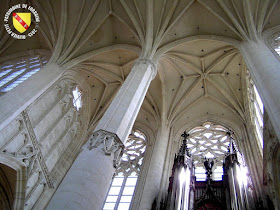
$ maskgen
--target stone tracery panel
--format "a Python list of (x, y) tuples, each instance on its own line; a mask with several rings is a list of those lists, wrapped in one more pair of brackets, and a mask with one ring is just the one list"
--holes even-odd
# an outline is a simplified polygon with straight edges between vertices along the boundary
[(249, 72), (247, 72), (246, 79), (247, 85), (249, 106), (250, 118), (251, 122), (254, 127), (254, 132), (259, 144), (262, 149), (263, 147), (263, 121), (264, 107), (262, 101), (258, 92), (254, 84)]
[(224, 157), (224, 156), (228, 150), (227, 148), (230, 142), (230, 140), (226, 133), (228, 129), (224, 127), (219, 125), (215, 125), (209, 122), (205, 123), (201, 126), (195, 128), (188, 132), (190, 135), (190, 137), (188, 141), (188, 147), (196, 165), (199, 166), (203, 166), (203, 159), (204, 157), (209, 158), (215, 158), (215, 159), (217, 163), (221, 163), (223, 161)]
[[(224, 127), (220, 125), (216, 125), (210, 122), (206, 122), (200, 126), (194, 128), (188, 132), (190, 135), (187, 144), (191, 155), (192, 155), (195, 167), (195, 171), (196, 177), (198, 181), (205, 181), (206, 177), (204, 166), (204, 162), (205, 158), (209, 159), (213, 159), (215, 164), (213, 170), (213, 180), (222, 180), (223, 168), (222, 169), (224, 158), (228, 151), (228, 147), (230, 143), (230, 138), (227, 134), (229, 129)], [(243, 157), (239, 151), (233, 139), (233, 142), (237, 152), (239, 163), (245, 167), (245, 163)]]
[(121, 172), (125, 175), (130, 175), (133, 171), (137, 174), (139, 174), (141, 165), (144, 157), (143, 156), (146, 149), (146, 141), (144, 136), (141, 132), (137, 131), (133, 131), (131, 135), (129, 137), (125, 145), (125, 146), (119, 167), (117, 168), (116, 173), (117, 174)]
[(106, 201), (104, 205), (103, 210), (119, 209), (120, 210), (128, 210), (132, 199), (138, 178), (141, 166), (143, 161), (144, 155), (146, 148), (146, 139), (143, 133), (139, 131), (135, 130), (136, 131), (132, 131), (126, 142), (125, 146), (119, 166), (118, 166), (112, 181), (110, 189), (107, 196)]
[[(14, 120), (0, 132), (0, 155), (14, 158), (20, 161), (26, 166), (27, 172), (27, 182), (25, 192), (25, 204), (24, 209), (32, 209), (40, 203), (39, 201), (46, 199), (44, 195), (55, 188), (60, 181), (61, 177), (53, 176), (53, 171), (57, 170), (56, 164), (60, 161), (64, 153), (67, 151), (71, 143), (73, 149), (74, 142), (80, 142), (77, 138), (81, 138), (80, 132), (83, 125), (80, 116), (83, 112), (83, 108), (77, 111), (73, 104), (73, 98), (72, 91), (77, 85), (70, 80), (62, 79), (54, 85), (28, 107)], [(66, 173), (67, 167), (70, 167), (71, 163), (66, 166), (59, 173)], [(67, 153), (70, 162), (74, 160), (74, 155), (69, 157)], [(46, 201), (41, 203), (48, 203)]]

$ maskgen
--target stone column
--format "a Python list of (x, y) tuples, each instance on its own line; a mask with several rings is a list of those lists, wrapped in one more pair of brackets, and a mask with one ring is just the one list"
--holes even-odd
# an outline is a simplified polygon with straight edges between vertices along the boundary
[(153, 152), (150, 163), (144, 188), (142, 193), (141, 200), (139, 206), (139, 210), (150, 210), (152, 206), (152, 204), (157, 195), (159, 194), (161, 181), (164, 167), (164, 165), (169, 137), (170, 128), (167, 126), (162, 125), (160, 129), (157, 136), (155, 144), (153, 150)]
[(47, 209), (51, 210), (58, 209), (81, 209), (86, 210), (101, 209), (109, 188), (115, 168), (119, 161), (121, 151), (130, 132), (142, 104), (150, 83), (156, 74), (156, 69), (154, 65), (151, 61), (144, 59), (139, 59), (135, 64), (127, 78), (103, 116), (89, 140), (83, 147), (82, 151), (77, 158), (57, 190), (49, 204)]
[(51, 210), (62, 209), (73, 210), (82, 209), (84, 210), (101, 209), (104, 200), (110, 186), (110, 182), (114, 173), (115, 169), (112, 162), (116, 163), (119, 157), (123, 144), (116, 137), (116, 135), (105, 131), (100, 131), (94, 133), (86, 144), (83, 146), (82, 151), (77, 158), (66, 175), (55, 194), (48, 205), (47, 209)]
[(156, 75), (156, 68), (154, 64), (149, 60), (145, 59), (139, 59), (135, 64), (127, 78), (112, 102), (108, 108), (100, 121), (94, 131), (105, 130), (112, 133), (116, 134), (119, 139), (124, 143), (127, 139), (137, 116), (144, 99), (147, 91), (152, 80)]
[(268, 113), (278, 138), (280, 138), (280, 93), (279, 89), (280, 83), (280, 61), (276, 54), (272, 52), (272, 49), (266, 45), (266, 43), (260, 39), (256, 41), (249, 41), (243, 42), (240, 46), (241, 53), (243, 56), (251, 74), (253, 80), (256, 86), (264, 104), (265, 108)]

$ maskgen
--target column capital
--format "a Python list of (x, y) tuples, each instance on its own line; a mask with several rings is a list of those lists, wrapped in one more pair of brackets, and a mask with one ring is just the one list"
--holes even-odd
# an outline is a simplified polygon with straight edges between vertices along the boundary
[(104, 154), (110, 156), (113, 154), (113, 166), (116, 168), (118, 165), (120, 161), (121, 155), (123, 151), (124, 145), (121, 141), (117, 136), (117, 135), (104, 130), (99, 130), (91, 134), (87, 143), (87, 147), (90, 151), (91, 150), (94, 148), (101, 148), (104, 152)]
[(154, 62), (150, 59), (144, 58), (140, 58), (137, 60), (136, 61), (134, 65), (136, 66), (137, 65), (144, 65), (142, 64), (146, 65), (150, 65), (152, 70), (152, 79), (154, 79), (157, 74), (157, 63)]

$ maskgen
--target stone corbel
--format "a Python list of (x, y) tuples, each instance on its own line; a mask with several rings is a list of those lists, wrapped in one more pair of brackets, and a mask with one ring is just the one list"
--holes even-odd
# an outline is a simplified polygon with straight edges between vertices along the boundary
[(137, 65), (143, 65), (143, 64), (147, 65), (151, 65), (152, 73), (152, 79), (154, 79), (156, 77), (157, 73), (157, 64), (152, 61), (152, 60), (144, 58), (139, 58), (141, 59), (138, 59), (134, 65), (136, 66)]
[(105, 155), (109, 156), (113, 155), (113, 165), (115, 168), (119, 165), (122, 153), (124, 146), (123, 144), (115, 134), (106, 131), (100, 130), (91, 135), (89, 139), (87, 148), (90, 150), (91, 150), (94, 148), (102, 148), (102, 151), (103, 149)]

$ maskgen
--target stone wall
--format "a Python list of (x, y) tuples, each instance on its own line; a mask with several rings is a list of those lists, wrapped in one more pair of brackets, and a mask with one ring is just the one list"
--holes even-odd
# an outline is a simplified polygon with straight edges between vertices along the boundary
[(276, 158), (279, 157), (279, 153), (280, 149), (279, 140), (276, 135), (268, 116), (266, 112), (264, 114), (264, 137), (263, 160), (263, 184), (265, 188), (267, 195), (266, 200), (268, 207), (270, 207), (272, 201), (275, 209), (279, 209), (280, 207), (280, 203), (279, 192), (276, 192), (280, 189), (279, 184), (280, 179), (279, 170), (280, 160)]
[(25, 183), (26, 181), (26, 186), (24, 190), (25, 196), (24, 205), (24, 209), (43, 209), (48, 202), (53, 193), (61, 181), (77, 155), (84, 139), (85, 129), (85, 122), (82, 121), (83, 109), (77, 111), (73, 104), (73, 99), (72, 90), (76, 87), (76, 83), (68, 78), (62, 78), (50, 88), (34, 102), (24, 110), (10, 123), (6, 127), (0, 131), (0, 159), (11, 158), (23, 163), (22, 171), (26, 171)]

